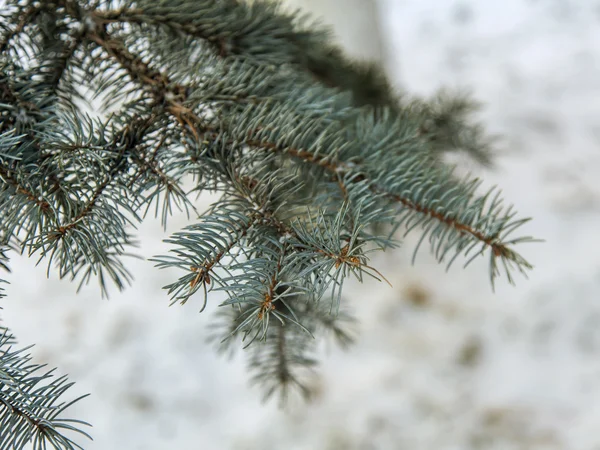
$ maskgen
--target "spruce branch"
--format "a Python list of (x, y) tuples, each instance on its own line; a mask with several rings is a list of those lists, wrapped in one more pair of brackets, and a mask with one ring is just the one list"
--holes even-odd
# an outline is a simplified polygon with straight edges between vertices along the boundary
[[(116, 10), (98, 11), (96, 16), (103, 24), (126, 23), (145, 28), (149, 25), (162, 26), (172, 33), (200, 39), (209, 44), (220, 58), (238, 59), (270, 65), (292, 64), (324, 85), (352, 93), (352, 103), (356, 106), (370, 105), (376, 107), (375, 112), (377, 117), (388, 115), (399, 116), (410, 103), (404, 95), (399, 95), (390, 84), (377, 65), (372, 63), (358, 63), (349, 59), (336, 46), (324, 44), (329, 37), (329, 31), (301, 17), (281, 11), (278, 5), (271, 2), (255, 2), (249, 5), (242, 2), (205, 1), (200, 3), (187, 0), (163, 2), (144, 1), (129, 2)], [(444, 90), (421, 106), (427, 111), (428, 120), (421, 130), (428, 135), (435, 155), (450, 151), (463, 151), (484, 165), (491, 165), (491, 145), (494, 141), (483, 133), (481, 125), (471, 123), (470, 115), (480, 106), (461, 93), (452, 95)], [(220, 23), (214, 19), (224, 14), (232, 20)]]
[(51, 448), (58, 450), (66, 450), (83, 449), (69, 436), (76, 434), (92, 439), (82, 428), (90, 425), (80, 420), (63, 418), (63, 413), (68, 407), (86, 397), (85, 395), (68, 402), (57, 403), (71, 387), (74, 383), (68, 383), (66, 377), (54, 378), (53, 370), (39, 373), (45, 366), (31, 363), (31, 357), (25, 353), (28, 349), (13, 350), (14, 338), (5, 327), (0, 337), (0, 431), (0, 448), (8, 450), (20, 450), (29, 444), (36, 450)]
[[(343, 309), (342, 288), (347, 277), (387, 279), (369, 263), (369, 252), (396, 246), (396, 230), (421, 228), (422, 234), (414, 253), (427, 240), (435, 257), (449, 266), (462, 254), (467, 263), (488, 252), (492, 285), (503, 270), (511, 283), (515, 269), (524, 273), (532, 267), (513, 247), (534, 239), (513, 235), (526, 221), (504, 206), (498, 188), (480, 194), (481, 182), (472, 176), (461, 178), (439, 157), (443, 152), (464, 150), (480, 162), (489, 163), (490, 138), (468, 117), (475, 106), (466, 96), (443, 93), (427, 101), (398, 96), (377, 66), (355, 64), (327, 41), (325, 33), (263, 1), (247, 5), (235, 0), (46, 1), (12, 0), (0, 20), (0, 243), (15, 243), (18, 248), (58, 266), (60, 276), (80, 277), (82, 285), (96, 275), (104, 295), (108, 278), (120, 288), (132, 280), (123, 260), (135, 243), (131, 230), (154, 207), (164, 226), (174, 207), (197, 213), (194, 223), (168, 238), (169, 255), (152, 258), (158, 267), (178, 270), (177, 278), (166, 287), (173, 302), (186, 303), (201, 290), (203, 310), (212, 291), (224, 293), (217, 328), (226, 348), (239, 337), (247, 348), (252, 378), (266, 389), (267, 397), (277, 391), (285, 398), (293, 388), (308, 396), (311, 374), (315, 366), (316, 336), (330, 332), (344, 345), (352, 339), (347, 326), (352, 321)], [(221, 199), (199, 216), (190, 198), (193, 191), (219, 191)], [(42, 426), (14, 408), (5, 414), (18, 425)], [(102, 103), (93, 118), (85, 112), (82, 104)], [(183, 189), (185, 179), (194, 182), (190, 193)], [(21, 390), (15, 396), (26, 403), (28, 398)]]
[(213, 210), (212, 214), (203, 216), (202, 221), (196, 224), (189, 226), (165, 242), (178, 246), (171, 251), (177, 256), (167, 256), (153, 259), (159, 268), (176, 267), (184, 269), (187, 273), (176, 282), (165, 287), (172, 296), (173, 302), (179, 301), (182, 305), (201, 288), (204, 290), (204, 299), (201, 310), (205, 309), (207, 292), (217, 285), (223, 285), (222, 277), (215, 270), (220, 264), (222, 259), (227, 256), (235, 258), (238, 254), (232, 254), (234, 247), (239, 246), (248, 233), (256, 223), (257, 217), (243, 207), (235, 208), (231, 205), (219, 203)]
[[(83, 421), (64, 417), (64, 411), (72, 405), (88, 395), (84, 395), (67, 402), (61, 401), (74, 383), (68, 383), (66, 376), (56, 378), (52, 369), (43, 373), (44, 365), (31, 363), (31, 356), (26, 353), (29, 347), (14, 350), (16, 340), (10, 331), (0, 323), (0, 448), (8, 450), (20, 450), (28, 445), (35, 450), (51, 448), (58, 450), (66, 450), (83, 449), (73, 439), (76, 434), (92, 439), (83, 429), (90, 424)], [(12, 244), (0, 246), (0, 269), (10, 273), (8, 265), (8, 251), (18, 249)], [(0, 278), (0, 299), (5, 296), (3, 286), (4, 280)]]
[[(330, 33), (305, 18), (286, 13), (274, 2), (255, 2), (251, 4), (234, 1), (205, 1), (200, 3), (187, 0), (167, 2), (140, 1), (127, 3), (119, 9), (99, 11), (96, 16), (104, 23), (126, 23), (146, 27), (150, 25), (166, 27), (170, 31), (201, 39), (208, 43), (221, 58), (234, 57), (274, 65), (287, 63), (295, 65), (325, 85), (351, 91), (356, 105), (377, 105), (395, 108), (397, 104), (393, 89), (375, 64), (351, 62), (336, 46), (324, 45)], [(224, 16), (231, 18), (226, 23), (217, 19)]]
[[(429, 236), (433, 246), (435, 240), (446, 236), (440, 229), (430, 226), (428, 219), (435, 219), (456, 231), (448, 236), (458, 242), (454, 242), (458, 254), (466, 247), (468, 252), (473, 241), (478, 241), (491, 249), (490, 276), (493, 283), (500, 272), (496, 258), (500, 258), (511, 282), (510, 271), (511, 265), (520, 270), (530, 268), (527, 262), (494, 235), (488, 235), (476, 227), (477, 223), (464, 223), (457, 217), (448, 214), (442, 209), (444, 196), (435, 200), (435, 209), (419, 203), (407, 196), (396, 193), (381, 184), (369, 182), (369, 188), (376, 194), (381, 194), (424, 217), (419, 223), (424, 224), (427, 230), (439, 230)], [(339, 180), (337, 174), (344, 172), (353, 183), (369, 179), (364, 172), (355, 169), (349, 170), (347, 163), (337, 160), (333, 154), (322, 156), (309, 151), (292, 147), (286, 142), (280, 144), (267, 140), (253, 139), (249, 133), (254, 133), (260, 137), (263, 130), (269, 130), (273, 126), (253, 121), (253, 127), (246, 127), (245, 144), (273, 151), (283, 151), (291, 156), (320, 167), (333, 174)], [(167, 76), (150, 68), (138, 58), (125, 50), (123, 45), (120, 41), (103, 39), (94, 32), (90, 37), (108, 52), (113, 54), (134, 79), (146, 86), (153, 87), (162, 85), (165, 90), (169, 85), (173, 97), (180, 96), (186, 91), (186, 87), (181, 85), (172, 86)], [(203, 120), (188, 108), (171, 98), (169, 109), (183, 126), (187, 127), (198, 141), (201, 133), (205, 140), (208, 134)], [(444, 170), (438, 170), (440, 179), (429, 182), (427, 192), (431, 195), (450, 189), (454, 181)], [(458, 215), (467, 218), (474, 218), (484, 214), (476, 211), (477, 205), (485, 204), (485, 197), (481, 197), (470, 204), (463, 205), (466, 211)], [(412, 167), (413, 171), (435, 170), (433, 162), (424, 157), (416, 162), (423, 167)], [(523, 222), (509, 223), (510, 211), (506, 211), (504, 217), (497, 222), (515, 228)], [(415, 165), (415, 161), (405, 157), (399, 164), (402, 169), (409, 165)], [(260, 113), (256, 115), (256, 108), (250, 106), (247, 118), (261, 117)], [(474, 194), (468, 187), (466, 191), (458, 192), (464, 197), (472, 198)], [(526, 237), (509, 243), (523, 242), (531, 239)], [(270, 124), (274, 115), (271, 109), (268, 116)], [(490, 208), (492, 212), (499, 204), (493, 203)], [(451, 197), (450, 203), (456, 203), (457, 197)], [(440, 253), (440, 261), (446, 254), (446, 250)], [(219, 134), (212, 132), (213, 138)], [(287, 123), (296, 123), (290, 119)], [(342, 149), (335, 148), (336, 153)], [(501, 230), (495, 230), (498, 235)]]

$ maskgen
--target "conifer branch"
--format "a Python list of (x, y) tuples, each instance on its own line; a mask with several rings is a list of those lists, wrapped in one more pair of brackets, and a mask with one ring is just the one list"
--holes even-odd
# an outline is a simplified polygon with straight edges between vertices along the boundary
[(83, 399), (85, 395), (75, 399), (68, 403), (56, 403), (70, 388), (73, 383), (67, 383), (65, 377), (53, 378), (52, 370), (39, 375), (38, 372), (45, 366), (30, 363), (30, 356), (24, 354), (25, 349), (12, 351), (11, 345), (15, 343), (13, 336), (5, 329), (0, 336), (0, 430), (0, 448), (8, 450), (20, 450), (30, 443), (35, 450), (47, 449), (50, 445), (57, 450), (66, 450), (83, 449), (69, 435), (74, 433), (92, 439), (81, 427), (90, 425), (85, 422), (60, 417), (64, 410), (74, 403)]
[[(208, 189), (220, 193), (222, 198), (192, 224), (169, 238), (170, 254), (153, 259), (159, 268), (179, 268), (178, 278), (166, 287), (173, 302), (185, 303), (200, 290), (204, 292), (203, 309), (210, 291), (223, 291), (227, 297), (219, 310), (226, 323), (217, 324), (226, 347), (239, 336), (247, 348), (252, 379), (266, 388), (267, 396), (277, 391), (284, 396), (293, 387), (308, 395), (316, 334), (330, 332), (344, 345), (351, 340), (340, 295), (347, 276), (387, 279), (369, 264), (368, 252), (396, 245), (394, 234), (399, 227), (423, 230), (414, 254), (426, 240), (438, 261), (451, 263), (460, 255), (473, 259), (488, 252), (492, 284), (503, 266), (510, 282), (515, 269), (525, 272), (531, 267), (512, 247), (532, 238), (508, 236), (527, 221), (503, 206), (498, 189), (479, 194), (480, 181), (469, 176), (459, 180), (439, 157), (440, 152), (463, 149), (485, 164), (489, 141), (480, 128), (467, 120), (473, 105), (467, 98), (441, 94), (432, 100), (399, 100), (380, 68), (353, 63), (325, 39), (324, 32), (304, 26), (299, 19), (261, 1), (250, 5), (234, 0), (130, 0), (111, 2), (80, 0), (9, 0), (8, 12), (0, 14), (0, 244), (12, 243), (55, 264), (60, 276), (81, 277), (81, 285), (96, 275), (104, 295), (108, 277), (120, 288), (132, 278), (121, 260), (135, 243), (128, 229), (144, 218), (151, 205), (162, 206), (161, 222), (165, 225), (173, 204), (189, 213), (191, 193)], [(39, 399), (24, 389), (7, 394), (0, 383), (0, 406), (13, 402), (0, 413), (0, 426), (5, 417), (13, 439), (38, 436), (41, 450), (47, 416), (27, 408)], [(89, 118), (76, 100), (90, 101), (100, 99), (99, 119)], [(195, 181), (191, 192), (183, 191), (185, 176)], [(5, 386), (23, 386), (28, 380), (13, 378)], [(10, 365), (0, 352), (0, 372)], [(62, 394), (60, 383), (51, 384), (57, 395)]]
[[(333, 159), (329, 156), (316, 155), (308, 151), (291, 147), (282, 147), (274, 142), (264, 141), (249, 138), (244, 142), (248, 145), (273, 151), (281, 151), (291, 156), (320, 167), (332, 174), (337, 181), (341, 184), (339, 173), (349, 173), (348, 179), (353, 183), (366, 181), (374, 194), (381, 194), (411, 210), (436, 220), (454, 229), (462, 235), (468, 234), (491, 249), (493, 258), (500, 257), (503, 261), (510, 260), (515, 261), (519, 267), (530, 267), (521, 257), (503, 243), (498, 241), (497, 236), (490, 236), (468, 224), (462, 222), (456, 217), (439, 212), (411, 200), (407, 197), (391, 192), (369, 180), (365, 174), (359, 170), (350, 170), (348, 164)], [(120, 41), (103, 39), (93, 32), (91, 38), (114, 56), (129, 71), (133, 78), (139, 81), (144, 85), (154, 87), (162, 85), (164, 91), (168, 89), (172, 92), (176, 92), (178, 97), (183, 96), (186, 91), (186, 87), (181, 85), (172, 86), (166, 75), (152, 69), (139, 58), (124, 50), (124, 46)], [(188, 108), (173, 99), (168, 99), (169, 109), (183, 123), (188, 124), (197, 141), (201, 134), (204, 140), (208, 137), (218, 138), (219, 133), (207, 129), (204, 121), (196, 115)], [(492, 259), (491, 277), (493, 281), (497, 273), (495, 260)]]
[[(398, 97), (389, 83), (375, 64), (352, 61), (333, 45), (322, 45), (330, 31), (311, 24), (302, 25), (302, 19), (285, 13), (276, 5), (260, 1), (252, 5), (235, 1), (206, 1), (200, 4), (184, 0), (167, 4), (158, 4), (152, 1), (135, 2), (137, 6), (124, 6), (116, 10), (98, 11), (96, 16), (104, 23), (126, 23), (140, 26), (151, 25), (163, 26), (173, 31), (203, 40), (208, 43), (220, 58), (235, 57), (270, 64), (290, 63), (311, 75), (313, 79), (327, 86), (352, 91), (354, 103), (359, 106), (366, 105), (383, 106), (393, 109), (398, 108)], [(232, 20), (217, 27), (213, 18), (228, 14)], [(251, 39), (267, 42), (250, 45)]]
[[(177, 256), (167, 256), (150, 259), (156, 262), (158, 268), (176, 267), (184, 268), (186, 274), (173, 284), (165, 286), (172, 298), (172, 304), (178, 301), (183, 304), (202, 287), (204, 291), (204, 297), (200, 312), (206, 307), (207, 293), (217, 285), (223, 285), (221, 276), (215, 270), (226, 256), (232, 256), (232, 250), (241, 244), (241, 242), (256, 223), (257, 216), (247, 212), (230, 211), (225, 210), (221, 211), (215, 210), (216, 214), (206, 215), (200, 223), (188, 227), (181, 231), (165, 241), (178, 246), (172, 250)], [(224, 221), (221, 217), (227, 211), (229, 220)]]
[(115, 182), (118, 175), (128, 168), (125, 163), (128, 152), (136, 148), (143, 139), (145, 134), (156, 119), (156, 115), (152, 115), (146, 118), (136, 118), (126, 125), (115, 137), (112, 143), (107, 146), (108, 151), (116, 151), (116, 156), (112, 160), (104, 179), (94, 190), (89, 199), (81, 209), (74, 217), (69, 217), (68, 223), (61, 224), (49, 234), (55, 239), (59, 239), (72, 229), (82, 224), (84, 220), (93, 212), (98, 201), (110, 185)]
[(23, 195), (29, 201), (34, 204), (45, 214), (52, 214), (53, 212), (49, 203), (45, 200), (41, 199), (28, 189), (20, 184), (18, 180), (14, 178), (12, 174), (10, 169), (0, 164), (0, 178), (5, 184), (10, 186), (14, 189), (16, 193)]

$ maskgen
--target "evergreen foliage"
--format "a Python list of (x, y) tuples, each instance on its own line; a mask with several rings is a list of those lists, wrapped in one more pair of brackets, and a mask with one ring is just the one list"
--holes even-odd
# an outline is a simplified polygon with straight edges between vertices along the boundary
[[(449, 265), (459, 256), (470, 260), (488, 254), (492, 282), (503, 272), (511, 282), (513, 270), (524, 272), (531, 267), (512, 247), (531, 238), (512, 235), (525, 221), (504, 205), (496, 188), (480, 195), (478, 178), (459, 178), (440, 156), (447, 151), (463, 151), (486, 165), (490, 160), (490, 138), (468, 118), (474, 106), (465, 96), (444, 92), (429, 101), (396, 94), (378, 67), (350, 61), (305, 19), (283, 13), (270, 3), (245, 4), (237, 0), (10, 0), (1, 11), (0, 26), (0, 243), (3, 247), (1, 266), (5, 269), (10, 251), (35, 256), (82, 285), (96, 277), (105, 296), (110, 283), (122, 289), (132, 281), (124, 260), (137, 244), (130, 230), (153, 209), (165, 224), (175, 207), (192, 215), (195, 222), (170, 238), (171, 253), (153, 259), (160, 268), (176, 269), (177, 277), (167, 288), (173, 302), (199, 301), (203, 310), (209, 291), (224, 291), (227, 297), (214, 324), (214, 335), (221, 348), (248, 347), (253, 380), (263, 385), (267, 396), (277, 392), (284, 397), (293, 387), (308, 395), (305, 376), (314, 368), (315, 338), (329, 331), (344, 345), (351, 341), (351, 319), (340, 304), (343, 281), (350, 275), (385, 280), (379, 271), (369, 265), (368, 252), (398, 245), (395, 231), (419, 228), (438, 260)], [(35, 448), (80, 449), (68, 435), (85, 424), (61, 417), (68, 404), (58, 403), (71, 384), (40, 371), (21, 350), (13, 351), (11, 334), (4, 328), (0, 342), (0, 449), (20, 449), (29, 441)], [(222, 199), (199, 216), (183, 183), (192, 178), (194, 191), (219, 191)]]

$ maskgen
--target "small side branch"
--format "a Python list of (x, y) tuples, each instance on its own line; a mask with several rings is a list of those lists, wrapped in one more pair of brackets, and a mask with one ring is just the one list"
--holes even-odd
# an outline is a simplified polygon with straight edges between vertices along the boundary
[(116, 178), (127, 166), (124, 162), (128, 152), (132, 151), (143, 139), (145, 133), (156, 119), (156, 116), (153, 114), (144, 119), (139, 118), (126, 125), (122, 131), (118, 133), (110, 147), (114, 148), (119, 150), (118, 156), (112, 162), (111, 167), (104, 180), (96, 188), (88, 201), (75, 217), (69, 218), (69, 222), (58, 226), (55, 231), (48, 233), (55, 238), (59, 238), (80, 224), (82, 220), (92, 213), (98, 201), (106, 190)]
[(81, 427), (90, 425), (85, 422), (61, 417), (62, 413), (70, 406), (86, 396), (79, 397), (67, 403), (58, 403), (73, 384), (67, 382), (66, 377), (53, 378), (52, 371), (39, 374), (42, 365), (32, 364), (30, 356), (23, 353), (24, 350), (11, 351), (11, 346), (14, 342), (13, 336), (5, 329), (0, 331), (0, 422), (3, 426), (0, 435), (0, 449), (23, 448), (29, 442), (33, 442), (35, 448), (46, 448), (51, 446), (57, 450), (83, 449), (68, 436), (62, 433), (77, 433), (92, 439)]
[(20, 194), (26, 197), (28, 201), (33, 203), (45, 214), (52, 216), (53, 212), (49, 203), (34, 194), (34, 193), (23, 186), (14, 178), (10, 170), (0, 165), (0, 178), (7, 184), (13, 187), (16, 193)]

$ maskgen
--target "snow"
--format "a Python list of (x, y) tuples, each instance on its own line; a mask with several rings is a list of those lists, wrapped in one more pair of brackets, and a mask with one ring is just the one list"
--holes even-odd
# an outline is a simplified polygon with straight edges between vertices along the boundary
[[(169, 273), (155, 270), (148, 261), (130, 261), (136, 280), (134, 286), (103, 301), (94, 285), (77, 294), (69, 281), (46, 280), (44, 267), (35, 267), (33, 260), (15, 259), (2, 315), (23, 344), (36, 343), (32, 354), (77, 382), (75, 392), (93, 394), (72, 408), (73, 415), (92, 423), (94, 440), (85, 449), (291, 449), (439, 449), (555, 449), (588, 450), (600, 448), (600, 264), (600, 8), (594, 1), (545, 1), (462, 2), (381, 0), (381, 19), (387, 39), (388, 66), (399, 86), (425, 96), (441, 86), (466, 87), (486, 106), (480, 116), (489, 129), (502, 135), (496, 169), (482, 173), (487, 185), (499, 184), (505, 196), (524, 215), (535, 218), (523, 231), (547, 241), (519, 248), (535, 267), (528, 280), (517, 278), (516, 288), (500, 279), (495, 294), (491, 291), (485, 262), (462, 269), (458, 263), (447, 273), (422, 249), (414, 267), (409, 263), (419, 233), (407, 237), (404, 249), (378, 255), (372, 262), (395, 286), (369, 281), (363, 286), (349, 281), (344, 295), (361, 322), (357, 343), (346, 352), (331, 346), (323, 353), (317, 398), (309, 404), (294, 403), (282, 412), (275, 403), (260, 404), (260, 391), (249, 386), (243, 360), (238, 356), (230, 361), (217, 356), (206, 340), (217, 297), (210, 298), (210, 309), (198, 315), (199, 304), (170, 307), (162, 286), (170, 282)], [(141, 225), (142, 255), (151, 257), (164, 251), (164, 233), (156, 221)], [(174, 232), (187, 222), (178, 216), (171, 221), (168, 232)], [(482, 171), (473, 164), (463, 163), (470, 170)]]

